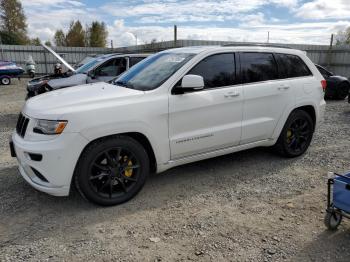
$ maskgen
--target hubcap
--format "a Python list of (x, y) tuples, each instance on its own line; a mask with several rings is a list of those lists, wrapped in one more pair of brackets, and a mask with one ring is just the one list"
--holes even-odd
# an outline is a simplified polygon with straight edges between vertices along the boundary
[(7, 78), (3, 78), (2, 81), (2, 83), (6, 85), (9, 84), (9, 79)]
[(310, 138), (312, 132), (311, 129), (310, 125), (308, 121), (304, 119), (298, 119), (291, 123), (291, 124), (287, 131), (286, 139), (287, 145), (290, 149), (296, 153), (303, 151), (306, 148)]
[(111, 199), (120, 197), (132, 190), (138, 180), (140, 168), (140, 165), (138, 160), (134, 154), (127, 150), (122, 148), (113, 148), (104, 151), (97, 156), (90, 166), (89, 171), (89, 182), (91, 187), (99, 196)]

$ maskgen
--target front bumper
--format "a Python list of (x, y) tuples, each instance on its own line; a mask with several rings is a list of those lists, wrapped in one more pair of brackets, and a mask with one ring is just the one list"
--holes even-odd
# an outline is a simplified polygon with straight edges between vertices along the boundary
[[(26, 141), (15, 132), (12, 136), (15, 154), (17, 158), (19, 166), (19, 170), (24, 179), (33, 187), (40, 191), (56, 196), (67, 196), (69, 193), (71, 182), (75, 167), (81, 153), (88, 141), (78, 133), (64, 133), (54, 139), (46, 141)], [(31, 154), (43, 156), (41, 160), (31, 157)]]
[(41, 89), (42, 89), (44, 85), (42, 84), (38, 84), (32, 85), (28, 83), (27, 86), (27, 88), (26, 88), (28, 92), (37, 92)]

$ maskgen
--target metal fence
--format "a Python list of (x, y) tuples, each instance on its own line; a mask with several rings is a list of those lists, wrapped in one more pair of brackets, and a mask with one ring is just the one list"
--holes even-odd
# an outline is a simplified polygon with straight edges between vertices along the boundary
[[(0, 60), (11, 61), (15, 62), (16, 64), (25, 68), (25, 62), (28, 58), (31, 55), (36, 64), (36, 74), (45, 74), (52, 73), (55, 64), (59, 61), (50, 53), (46, 51), (43, 47), (39, 46), (32, 46), (10, 45), (0, 45)], [(113, 50), (108, 48), (99, 48), (77, 47), (54, 47), (53, 49), (65, 59), (69, 64), (73, 65), (79, 62), (87, 56), (90, 55), (106, 54), (107, 53), (113, 52)]]
[[(251, 44), (253, 43), (241, 42), (213, 41), (191, 40), (179, 40), (175, 42), (172, 41), (125, 47), (110, 49), (112, 48), (99, 48), (77, 47), (54, 47), (53, 49), (63, 57), (66, 61), (72, 65), (80, 61), (88, 55), (94, 55), (110, 53), (135, 53), (156, 52), (167, 49), (177, 47), (211, 45), (216, 45), (233, 44), (238, 45)], [(322, 65), (337, 74), (345, 76), (350, 76), (350, 47), (330, 47), (326, 45), (310, 45), (288, 44), (275, 44), (277, 45), (289, 47), (306, 51), (311, 60), (315, 63)], [(30, 54), (32, 56), (37, 65), (36, 70), (38, 74), (52, 73), (54, 64), (58, 62), (56, 58), (48, 52), (43, 47), (37, 46), (0, 45), (0, 59), (12, 61), (23, 67)]]

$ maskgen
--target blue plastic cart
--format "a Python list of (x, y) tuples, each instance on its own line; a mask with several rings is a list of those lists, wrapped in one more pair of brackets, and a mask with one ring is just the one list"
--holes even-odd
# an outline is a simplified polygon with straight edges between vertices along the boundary
[(343, 174), (338, 174), (334, 173), (335, 177), (328, 179), (327, 207), (325, 219), (324, 221), (327, 228), (331, 230), (336, 230), (340, 224), (343, 217), (350, 218), (350, 172)]

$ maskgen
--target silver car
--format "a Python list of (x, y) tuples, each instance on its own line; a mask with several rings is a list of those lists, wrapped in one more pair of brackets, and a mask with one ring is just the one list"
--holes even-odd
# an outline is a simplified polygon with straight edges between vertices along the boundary
[(66, 66), (69, 70), (68, 72), (49, 75), (47, 75), (30, 80), (27, 85), (27, 98), (50, 91), (73, 86), (90, 83), (99, 82), (107, 82), (115, 78), (127, 70), (131, 67), (147, 57), (150, 54), (108, 54), (99, 56), (89, 61), (77, 69), (75, 69), (54, 51), (49, 46), (42, 45)]

